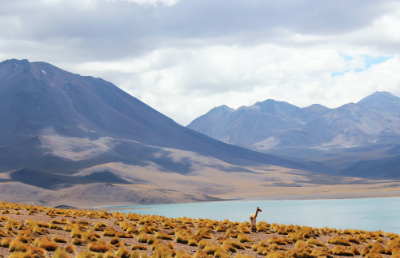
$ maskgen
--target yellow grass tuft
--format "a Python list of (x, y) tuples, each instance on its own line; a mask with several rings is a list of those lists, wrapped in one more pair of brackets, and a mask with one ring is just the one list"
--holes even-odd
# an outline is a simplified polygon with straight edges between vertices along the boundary
[(240, 233), (237, 238), (238, 238), (239, 241), (243, 243), (248, 242), (252, 242), (252, 241), (246, 234), (242, 233)]
[(82, 251), (79, 253), (78, 254), (75, 258), (92, 258), (92, 254), (93, 255), (91, 251), (87, 249), (86, 251)]
[(65, 249), (61, 248), (57, 248), (52, 257), (53, 258), (70, 258), (70, 257), (68, 253)]
[(29, 246), (26, 244), (16, 239), (12, 241), (9, 246), (9, 251), (12, 252), (17, 251), (22, 252), (26, 252), (28, 250)]
[(275, 236), (271, 237), (268, 241), (270, 243), (275, 243), (279, 245), (286, 245), (288, 241), (288, 239), (287, 238), (283, 236), (280, 238), (279, 238)]
[(51, 240), (46, 236), (44, 236), (40, 238), (35, 240), (33, 243), (33, 245), (44, 249), (48, 251), (55, 251), (58, 247), (57, 243)]
[(337, 245), (331, 250), (332, 254), (342, 256), (354, 256), (354, 253), (347, 249), (342, 245)]
[(386, 249), (386, 253), (389, 254), (393, 254), (397, 251), (400, 251), (400, 240), (398, 238), (394, 238), (394, 239), (388, 242)]
[(193, 256), (187, 253), (183, 250), (182, 249), (178, 251), (175, 257), (176, 258), (193, 258)]
[[(189, 243), (189, 239), (185, 236), (181, 234), (178, 234), (175, 239), (176, 242), (178, 243), (187, 244)], [(196, 242), (194, 239), (190, 239), (192, 240)]]
[(312, 253), (312, 249), (308, 246), (304, 240), (298, 240), (295, 245), (295, 246), (294, 250), (289, 251), (289, 257), (292, 256), (296, 258), (317, 258), (317, 256), (313, 254)]
[(155, 242), (155, 238), (152, 234), (147, 240), (147, 244), (151, 244), (150, 245), (154, 243)]
[(171, 240), (174, 238), (172, 237), (171, 236), (161, 232), (157, 232), (155, 236), (157, 239)]
[(143, 243), (147, 243), (148, 237), (146, 233), (144, 232), (143, 232), (139, 234), (138, 238), (138, 242)]
[(290, 240), (295, 242), (299, 240), (304, 240), (311, 237), (315, 235), (315, 233), (312, 228), (306, 226), (302, 226), (304, 227), (298, 228), (294, 231), (296, 232), (292, 232), (288, 234), (289, 241)]
[(112, 237), (116, 236), (116, 232), (117, 233), (113, 228), (106, 228), (103, 232), (103, 236), (108, 236)]
[(189, 246), (198, 246), (198, 242), (196, 240), (192, 239), (190, 239), (188, 243)]
[[(284, 258), (286, 257), (284, 253), (279, 251), (275, 251), (268, 253), (266, 257), (267, 258)], [(301, 257), (297, 257), (295, 258), (299, 258)]]
[(202, 250), (203, 249), (198, 249), (195, 254), (194, 257), (195, 258), (205, 258), (207, 257), (207, 253)]
[(174, 250), (170, 249), (171, 248), (167, 246), (161, 242), (160, 242), (154, 250), (152, 257), (153, 258), (170, 258), (174, 256), (176, 254)]
[(2, 246), (0, 247), (6, 247), (8, 248), (10, 246), (11, 240), (10, 238), (3, 238), (1, 241), (0, 245)]
[(333, 238), (328, 240), (329, 243), (337, 245), (342, 245), (349, 246), (351, 245), (349, 241), (347, 239), (343, 238), (338, 235), (335, 235)]
[(198, 245), (198, 246), (200, 249), (204, 249), (207, 245), (211, 245), (211, 242), (207, 240), (201, 240)]
[(136, 245), (132, 245), (131, 249), (134, 250), (148, 250), (148, 247), (143, 245), (137, 244)]
[(68, 253), (75, 253), (76, 251), (76, 249), (74, 245), (72, 244), (70, 244), (66, 246), (65, 249)]
[(61, 237), (56, 236), (52, 238), (52, 241), (60, 243), (66, 243), (69, 241), (65, 238), (63, 238)]
[(118, 249), (115, 254), (115, 256), (123, 258), (127, 258), (131, 255), (130, 254), (128, 250), (124, 244), (122, 243)]
[(352, 236), (348, 236), (347, 239), (348, 241), (356, 244), (360, 244), (361, 241), (358, 239)]
[(322, 242), (317, 240), (313, 238), (308, 239), (306, 242), (308, 245), (320, 246), (323, 246), (323, 243)]
[(93, 242), (88, 245), (88, 249), (91, 251), (95, 252), (99, 252), (104, 253), (112, 249), (111, 247), (106, 244), (104, 239), (100, 239), (99, 242)]
[(351, 252), (355, 255), (360, 255), (361, 253), (357, 245), (353, 245), (350, 251)]

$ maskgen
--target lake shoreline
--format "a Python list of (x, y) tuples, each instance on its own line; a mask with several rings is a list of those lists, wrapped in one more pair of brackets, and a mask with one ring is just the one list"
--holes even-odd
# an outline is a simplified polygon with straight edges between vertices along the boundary
[(400, 214), (400, 197), (379, 198), (327, 199), (299, 200), (263, 200), (251, 199), (231, 201), (200, 202), (196, 203), (165, 204), (147, 205), (137, 205), (106, 207), (102, 207), (103, 210), (124, 213), (135, 213), (143, 215), (155, 215), (173, 218), (183, 217), (194, 218), (206, 218), (214, 220), (225, 220), (244, 222), (249, 220), (249, 215), (255, 212), (256, 207), (260, 207), (264, 211), (259, 214), (259, 219), (270, 223), (304, 225), (321, 228), (326, 227), (343, 229), (352, 228), (374, 231), (379, 230), (400, 233), (400, 222), (397, 221), (398, 214)]

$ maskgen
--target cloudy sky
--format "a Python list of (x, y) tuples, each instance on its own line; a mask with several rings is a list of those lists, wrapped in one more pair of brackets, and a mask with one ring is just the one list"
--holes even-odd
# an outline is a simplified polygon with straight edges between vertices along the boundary
[(400, 1), (354, 0), (291, 0), (270, 1), (264, 0), (1, 0), (0, 5), (0, 61), (13, 58), (47, 62), (72, 72), (106, 79), (184, 126), (213, 107), (225, 104), (233, 108), (250, 105), (270, 98), (288, 102), (301, 107), (317, 103), (333, 108), (349, 102), (355, 102), (376, 91), (388, 91), (400, 97)]

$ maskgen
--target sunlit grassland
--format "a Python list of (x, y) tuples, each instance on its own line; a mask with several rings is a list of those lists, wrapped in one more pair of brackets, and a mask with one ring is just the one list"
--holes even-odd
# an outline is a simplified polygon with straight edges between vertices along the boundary
[(234, 257), (241, 258), (261, 256), (269, 258), (283, 258), (287, 257), (302, 258), (332, 257), (339, 256), (363, 256), (367, 258), (400, 257), (400, 235), (378, 231), (368, 231), (353, 229), (314, 228), (306, 226), (277, 224), (259, 220), (256, 233), (250, 231), (250, 222), (234, 222), (227, 220), (219, 221), (202, 218), (167, 218), (163, 216), (90, 210), (58, 209), (53, 208), (20, 204), (0, 202), (0, 251), (6, 257), (66, 257), (96, 257), (101, 258), (122, 257), (131, 258), (140, 257), (167, 258), (171, 257), (184, 258), (191, 258)]

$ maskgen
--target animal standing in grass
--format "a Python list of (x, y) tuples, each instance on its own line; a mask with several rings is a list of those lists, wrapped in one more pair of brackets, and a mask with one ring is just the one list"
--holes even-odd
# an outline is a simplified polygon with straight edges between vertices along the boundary
[(255, 232), (256, 232), (256, 219), (258, 215), (258, 212), (262, 212), (262, 210), (258, 207), (257, 206), (257, 210), (255, 214), (251, 214), (250, 217), (250, 221), (252, 225), (252, 231)]

